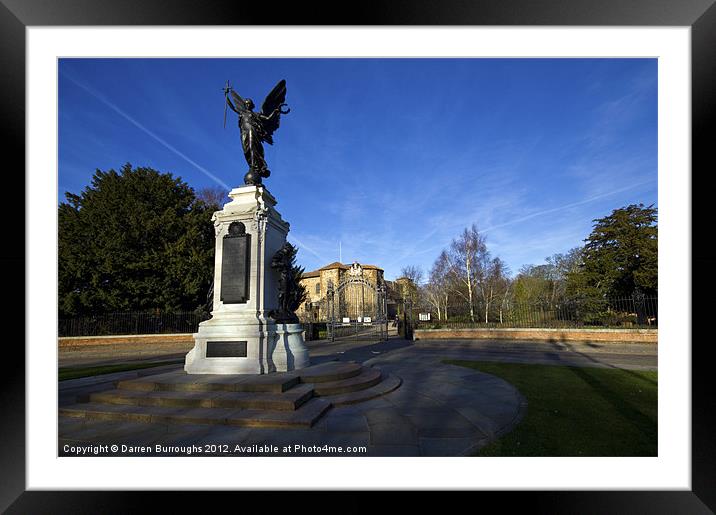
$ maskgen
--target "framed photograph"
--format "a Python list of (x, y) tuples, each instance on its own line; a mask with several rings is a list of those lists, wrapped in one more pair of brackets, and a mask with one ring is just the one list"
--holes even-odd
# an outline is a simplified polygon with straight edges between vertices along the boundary
[[(695, 213), (708, 205), (709, 188), (696, 184), (714, 168), (708, 133), (715, 86), (716, 10), (711, 1), (674, 2), (663, 7), (639, 0), (627, 10), (618, 2), (550, 2), (538, 6), (518, 1), (467, 5), (449, 1), (438, 6), (381, 3), (357, 6), (354, 19), (343, 19), (329, 6), (317, 19), (295, 6), (282, 13), (267, 13), (268, 7), (178, 3), (168, 12), (157, 2), (97, 3), (87, 6), (71, 0), (53, 3), (3, 1), (0, 12), (5, 70), (2, 75), (5, 140), (24, 172), (25, 207), (5, 214), (25, 213), (24, 222), (7, 228), (18, 251), (6, 258), (7, 267), (25, 270), (25, 315), (24, 352), (15, 345), (5, 359), (14, 363), (5, 376), (2, 465), (6, 473), (0, 505), (11, 513), (53, 512), (76, 512), (78, 507), (120, 513), (132, 509), (140, 490), (530, 490), (517, 500), (551, 512), (602, 511), (705, 513), (715, 508), (713, 429), (707, 352), (697, 328), (708, 316), (707, 304), (691, 295), (711, 285), (707, 268), (713, 259), (696, 234), (710, 234), (709, 215)], [(254, 215), (229, 229), (232, 219), (213, 216), (217, 239), (242, 259), (236, 270), (210, 258), (218, 271), (230, 269), (236, 296), (226, 287), (206, 304), (231, 310), (231, 304), (250, 304), (264, 294), (249, 276), (255, 254), (248, 245), (264, 245), (275, 259), (265, 261), (272, 287), (283, 295), (265, 311), (284, 324), (285, 355), (290, 355), (288, 308), (290, 255), (280, 264), (280, 246), (271, 234), (285, 224), (272, 206), (294, 192), (308, 208), (300, 217), (304, 225), (317, 217), (350, 216), (331, 209), (331, 199), (305, 201), (315, 186), (309, 174), (340, 167), (344, 143), (309, 141), (308, 130), (291, 132), (292, 86), (304, 112), (321, 99), (358, 106), (355, 117), (374, 117), (371, 126), (391, 137), (397, 156), (425, 150), (410, 147), (410, 136), (390, 130), (392, 110), (402, 98), (417, 123), (447, 124), (479, 102), (480, 88), (474, 87), (474, 100), (460, 99), (461, 112), (421, 114), (424, 104), (408, 90), (392, 106), (357, 98), (354, 87), (332, 95), (322, 79), (332, 74), (331, 85), (369, 75), (388, 84), (401, 69), (404, 79), (432, 72), (435, 87), (452, 87), (453, 64), (479, 62), (498, 67), (507, 62), (554, 63), (543, 72), (567, 83), (579, 73), (588, 74), (592, 63), (629, 63), (598, 76), (604, 81), (627, 74), (642, 86), (652, 111), (634, 109), (634, 98), (622, 96), (601, 114), (605, 123), (632, 114), (645, 117), (644, 128), (613, 134), (651, 147), (648, 153), (630, 157), (653, 171), (651, 176), (628, 175), (605, 155), (592, 161), (611, 169), (591, 193), (542, 211), (563, 209), (567, 217), (576, 205), (641, 188), (659, 207), (658, 279), (663, 292), (658, 307), (658, 438), (653, 435), (657, 453), (595, 457), (565, 456), (515, 457), (398, 455), (383, 457), (129, 456), (69, 456), (58, 450), (58, 310), (58, 207), (66, 193), (78, 193), (93, 177), (66, 173), (72, 166), (112, 167), (101, 156), (131, 155), (150, 163), (157, 147), (204, 181), (221, 186), (238, 206), (242, 187), (257, 187), (268, 214), (267, 230)], [(242, 128), (237, 66), (225, 73), (232, 82), (214, 84), (212, 67), (251, 62), (250, 69), (273, 85), (272, 62), (282, 70), (305, 68), (294, 82), (278, 83), (264, 101), (263, 117), (283, 115), (281, 127), (296, 149), (316, 150), (312, 159), (291, 151), (266, 151), (251, 143), (252, 131), (276, 131), (269, 121)], [(361, 332), (385, 321), (387, 335), (396, 317), (402, 330), (438, 327), (444, 314), (439, 303), (415, 307), (412, 327), (404, 307), (336, 314), (336, 325), (358, 319)], [(229, 342), (219, 332), (198, 338), (194, 338), (213, 365), (254, 356), (251, 337)], [(201, 107), (190, 87), (209, 77), (218, 97), (217, 142), (206, 137), (207, 120), (194, 105), (181, 108), (172, 87)], [(427, 185), (428, 172), (403, 191), (433, 207), (449, 203), (452, 175), (441, 171), (434, 186)], [(315, 278), (330, 260), (301, 229), (286, 237), (279, 243), (292, 242), (309, 260), (303, 276)], [(581, 115), (565, 107), (522, 157), (536, 156)], [(120, 121), (128, 137), (110, 140), (102, 136), (102, 121), (81, 108), (87, 98)], [(165, 113), (177, 108), (175, 117), (151, 120), (157, 106), (143, 105), (142, 90), (167, 87), (163, 100)], [(488, 122), (502, 131), (530, 129), (514, 105)], [(307, 283), (306, 316), (320, 315), (327, 286), (318, 279)], [(359, 170), (347, 164), (333, 195), (351, 195), (346, 185), (380, 180)], [(301, 163), (304, 184), (272, 186), (288, 162)], [(618, 324), (643, 325), (657, 321), (657, 312), (632, 307)], [(193, 130), (217, 158), (206, 167), (209, 152), (198, 161), (187, 142)], [(349, 109), (337, 107), (333, 138), (351, 132)], [(424, 237), (424, 248), (434, 243), (409, 214), (404, 221), (406, 238)], [(511, 71), (514, 87), (527, 94), (550, 85), (524, 83), (524, 78), (537, 76)], [(387, 178), (375, 191), (394, 191), (411, 178), (396, 171), (397, 182)], [(214, 172), (246, 159), (248, 174)], [(225, 132), (220, 123), (227, 105), (239, 116)], [(537, 211), (513, 211), (515, 224), (529, 220)], [(613, 86), (586, 77), (596, 95)], [(502, 321), (503, 311), (484, 315), (486, 325)], [(485, 85), (499, 73), (488, 66), (480, 77)], [(576, 106), (567, 87), (561, 96), (565, 106)], [(509, 492), (501, 492), (500, 503), (516, 504)], [(604, 387), (603, 400), (614, 403), (614, 392)], [(559, 104), (545, 101), (544, 112), (559, 110)], [(386, 277), (400, 277), (398, 264), (394, 272), (385, 266)], [(364, 160), (369, 150), (346, 154)], [(544, 183), (541, 196), (559, 188)], [(342, 240), (342, 256), (354, 250)], [(72, 139), (72, 158), (63, 148)], [(642, 62), (638, 75), (628, 66)], [(263, 194), (262, 176), (272, 193)], [(184, 328), (163, 333), (195, 333)], [(380, 364), (379, 349), (369, 358)], [(157, 313), (152, 323), (167, 324)], [(460, 123), (484, 123), (471, 117)], [(278, 129), (275, 149), (282, 147)], [(225, 148), (232, 137), (237, 147)], [(358, 228), (369, 220), (355, 219)]]

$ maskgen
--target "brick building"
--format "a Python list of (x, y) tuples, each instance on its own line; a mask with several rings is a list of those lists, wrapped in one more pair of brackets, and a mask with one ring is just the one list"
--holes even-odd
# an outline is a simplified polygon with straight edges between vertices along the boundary
[[(304, 273), (301, 282), (306, 288), (308, 294), (306, 302), (295, 312), (302, 321), (325, 321), (327, 307), (326, 294), (330, 282), (335, 290), (349, 276), (358, 274), (373, 287), (365, 287), (361, 293), (361, 302), (370, 305), (374, 302), (373, 290), (380, 285), (385, 285), (383, 274), (383, 269), (373, 265), (363, 265), (356, 263), (350, 265), (334, 262), (319, 269)], [(348, 312), (359, 312), (360, 310), (355, 299), (349, 299)]]

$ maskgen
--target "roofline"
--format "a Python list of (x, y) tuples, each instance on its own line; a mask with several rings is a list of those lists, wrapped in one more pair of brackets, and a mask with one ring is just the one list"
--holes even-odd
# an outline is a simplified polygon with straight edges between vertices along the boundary
[[(346, 270), (351, 268), (351, 266), (338, 262), (333, 262), (318, 269), (305, 273), (310, 273), (319, 272), (325, 270), (343, 269)], [(371, 270), (371, 269), (383, 271), (384, 272), (382, 268), (377, 266), (368, 264), (364, 265), (359, 263), (361, 268)]]

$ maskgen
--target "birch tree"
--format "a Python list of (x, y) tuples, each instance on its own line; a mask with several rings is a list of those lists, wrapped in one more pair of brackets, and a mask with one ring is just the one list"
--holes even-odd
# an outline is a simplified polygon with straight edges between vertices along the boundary
[(448, 277), (449, 269), (449, 261), (447, 252), (443, 250), (436, 260), (431, 269), (429, 274), (428, 281), (424, 289), (426, 299), (435, 310), (437, 312), (438, 320), (447, 320), (448, 314), (448, 304), (450, 293), (450, 289)]
[[(482, 279), (478, 284), (479, 291), (484, 304), (484, 322), (488, 324), (489, 318), (490, 306), (500, 298), (506, 291), (509, 287), (509, 281), (507, 277), (507, 265), (498, 257), (491, 259), (487, 256), (482, 265), (483, 269), (483, 275)], [(502, 313), (500, 309), (500, 321), (502, 321)]]
[(447, 254), (449, 275), (455, 285), (453, 292), (463, 299), (468, 303), (471, 322), (475, 322), (475, 309), (476, 291), (484, 275), (484, 264), (489, 255), (486, 247), (484, 235), (479, 233), (475, 224), (468, 229), (464, 229), (463, 233), (451, 243), (450, 250)]

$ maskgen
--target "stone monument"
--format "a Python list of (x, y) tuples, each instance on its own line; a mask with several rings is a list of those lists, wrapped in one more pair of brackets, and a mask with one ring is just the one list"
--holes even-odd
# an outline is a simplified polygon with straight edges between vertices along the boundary
[[(291, 268), (291, 258), (295, 250), (286, 241), (289, 225), (275, 208), (277, 201), (261, 183), (270, 174), (263, 157), (262, 142), (272, 143), (271, 135), (278, 128), (280, 115), (288, 112), (283, 110), (286, 91), (285, 81), (280, 81), (264, 102), (261, 113), (253, 113), (253, 101), (241, 99), (228, 84), (224, 89), (227, 104), (238, 114), (243, 150), (249, 169), (244, 178), (245, 186), (233, 189), (228, 195), (232, 200), (212, 215), (216, 237), (215, 254), (214, 294), (211, 318), (201, 323), (194, 337), (194, 347), (186, 356), (184, 370), (190, 374), (260, 374), (301, 369), (311, 364), (303, 338), (303, 329), (292, 310), (301, 299), (297, 294), (295, 275)], [(229, 92), (235, 100), (233, 105), (229, 99)]]

